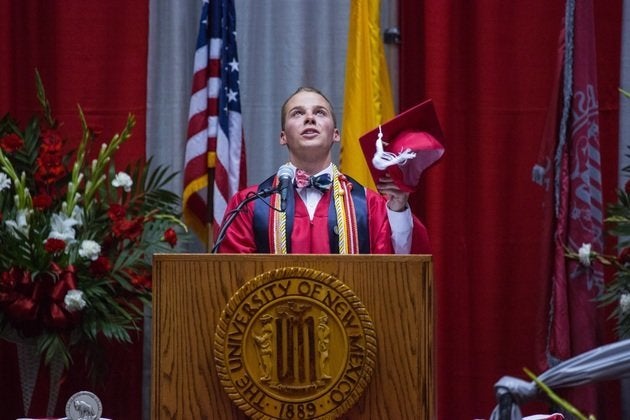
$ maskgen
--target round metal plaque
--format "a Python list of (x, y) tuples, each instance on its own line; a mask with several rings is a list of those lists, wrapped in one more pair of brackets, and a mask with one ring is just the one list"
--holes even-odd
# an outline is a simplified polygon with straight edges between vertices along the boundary
[(102, 407), (100, 399), (93, 393), (86, 391), (81, 391), (71, 396), (67, 402), (65, 411), (66, 415), (69, 420), (97, 420), (101, 418), (102, 412)]
[(250, 417), (256, 419), (289, 419), (338, 418), (354, 405), (368, 384), (375, 366), (376, 354), (376, 336), (373, 324), (364, 306), (354, 293), (341, 281), (332, 276), (312, 269), (289, 267), (264, 273), (250, 280), (233, 295), (224, 309), (217, 327), (214, 342), (216, 368), (223, 388), (235, 404)]

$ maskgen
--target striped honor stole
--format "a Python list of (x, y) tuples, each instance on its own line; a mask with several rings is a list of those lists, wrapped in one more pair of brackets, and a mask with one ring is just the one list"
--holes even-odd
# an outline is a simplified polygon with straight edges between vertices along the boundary
[[(328, 212), (328, 227), (330, 254), (370, 254), (370, 247), (368, 223), (368, 208), (365, 188), (355, 180), (340, 173), (334, 164), (333, 170), (330, 206)], [(293, 228), (295, 205), (295, 192), (293, 188), (287, 195), (286, 212), (273, 211), (280, 208), (280, 194), (275, 194), (255, 202), (253, 221), (255, 242), (258, 253), (265, 253), (286, 254), (291, 253), (291, 235)], [(259, 185), (258, 191), (276, 187), (278, 183), (278, 178), (274, 175)]]

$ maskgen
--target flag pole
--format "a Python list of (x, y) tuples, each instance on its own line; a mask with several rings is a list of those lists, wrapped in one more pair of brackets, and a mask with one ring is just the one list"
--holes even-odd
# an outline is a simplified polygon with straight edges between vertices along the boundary
[(214, 181), (215, 167), (208, 167), (208, 176), (207, 199), (207, 210), (208, 214), (206, 251), (210, 253), (214, 245), (214, 231), (213, 227), (214, 221)]

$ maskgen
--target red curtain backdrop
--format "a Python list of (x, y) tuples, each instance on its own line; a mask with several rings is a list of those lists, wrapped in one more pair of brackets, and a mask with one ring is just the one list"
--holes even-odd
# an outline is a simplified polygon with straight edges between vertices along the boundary
[[(401, 23), (400, 110), (406, 109), (425, 98), (433, 97), (447, 140), (445, 158), (427, 173), (413, 204), (430, 228), (434, 252), (437, 307), (437, 345), (438, 415), (440, 419), (487, 418), (495, 403), (492, 386), (503, 374), (523, 377), (522, 366), (537, 370), (536, 362), (545, 326), (541, 309), (546, 304), (548, 280), (540, 275), (544, 252), (550, 240), (543, 232), (543, 191), (531, 181), (531, 169), (536, 160), (551, 91), (564, 2), (482, 0), (473, 2), (400, 0)], [(39, 68), (56, 116), (64, 122), (69, 138), (78, 139), (77, 102), (84, 108), (89, 124), (102, 131), (103, 140), (122, 128), (128, 111), (137, 115), (137, 126), (123, 154), (128, 162), (144, 155), (148, 1), (111, 0), (104, 2), (18, 1), (0, 0), (0, 58), (0, 116), (9, 111), (24, 119), (37, 109), (34, 93), (33, 70)], [(618, 73), (621, 5), (619, 0), (595, 3), (600, 104), (600, 131), (605, 201), (613, 201), (617, 170)], [(64, 382), (56, 415), (63, 416), (63, 404), (70, 394), (81, 389), (93, 389), (102, 399), (108, 418), (141, 419), (141, 347), (133, 346), (109, 351), (109, 377), (104, 385), (93, 388), (81, 372), (72, 371)], [(3, 344), (0, 349), (0, 419), (21, 417), (21, 399), (14, 347)], [(45, 401), (35, 401), (33, 407), (45, 411)]]
[[(473, 2), (400, 0), (400, 18), (402, 37), (400, 61), (400, 111), (404, 110), (426, 98), (433, 98), (446, 138), (446, 153), (441, 162), (425, 174), (421, 191), (413, 197), (413, 206), (428, 224), (434, 252), (437, 311), (437, 351), (438, 419), (487, 418), (495, 404), (493, 386), (501, 376), (510, 375), (526, 379), (522, 368), (527, 367), (540, 374), (537, 356), (544, 346), (549, 280), (542, 275), (546, 252), (552, 239), (544, 229), (543, 189), (531, 181), (531, 170), (536, 161), (551, 94), (565, 2), (545, 2), (486, 0)], [(600, 129), (603, 187), (606, 202), (613, 201), (617, 174), (618, 94), (621, 2), (595, 2), (600, 110)], [(614, 386), (607, 384), (597, 419), (619, 418), (614, 398)], [(547, 410), (545, 406), (528, 404), (523, 407), (528, 414)]]
[[(35, 95), (34, 70), (39, 69), (55, 116), (61, 121), (70, 146), (79, 142), (80, 134), (77, 104), (81, 105), (89, 125), (101, 133), (99, 141), (107, 141), (124, 127), (128, 113), (135, 114), (137, 121), (131, 140), (122, 146), (117, 163), (120, 167), (145, 156), (146, 77), (148, 20), (148, 0), (137, 1), (117, 0), (80, 2), (64, 1), (24, 1), (0, 0), (0, 58), (0, 115), (10, 112), (24, 123), (38, 108)], [(69, 372), (62, 386), (55, 416), (65, 416), (65, 403), (72, 394), (81, 390), (91, 390), (99, 396), (105, 409), (104, 416), (117, 419), (142, 419), (142, 334), (133, 346), (108, 346), (104, 383), (94, 387), (88, 380), (84, 371), (80, 369)], [(0, 419), (14, 419), (23, 416), (22, 403), (15, 346), (0, 342)], [(31, 416), (45, 416), (47, 403), (47, 378), (42, 377), (32, 404)], [(81, 355), (75, 355), (77, 362), (81, 361)]]
[(10, 112), (23, 120), (39, 110), (36, 99), (34, 77), (35, 69), (39, 70), (55, 115), (63, 123), (70, 142), (78, 143), (80, 132), (77, 104), (81, 105), (89, 125), (101, 133), (100, 140), (107, 141), (124, 127), (128, 113), (134, 114), (137, 120), (132, 139), (122, 147), (117, 163), (122, 166), (145, 155), (146, 76), (148, 35), (148, 0), (128, 2), (123, 0), (79, 2), (52, 2), (0, 0), (0, 14), (2, 21), (0, 28), (0, 115)]

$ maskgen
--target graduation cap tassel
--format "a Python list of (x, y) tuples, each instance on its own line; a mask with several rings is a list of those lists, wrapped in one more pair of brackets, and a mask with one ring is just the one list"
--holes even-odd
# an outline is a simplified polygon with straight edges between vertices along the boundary
[(413, 159), (416, 157), (416, 153), (412, 152), (409, 148), (403, 150), (398, 154), (390, 152), (384, 151), (384, 145), (388, 144), (383, 141), (383, 136), (380, 124), (379, 126), (379, 131), (376, 143), (376, 150), (372, 159), (372, 163), (374, 167), (380, 170), (383, 170), (392, 165), (404, 165), (409, 159)]

